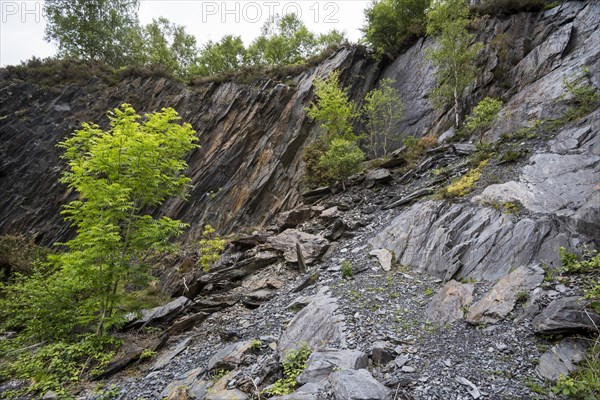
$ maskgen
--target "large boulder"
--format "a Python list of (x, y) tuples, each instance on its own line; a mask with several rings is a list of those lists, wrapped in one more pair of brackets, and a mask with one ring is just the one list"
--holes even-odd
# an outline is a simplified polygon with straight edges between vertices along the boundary
[(461, 283), (451, 280), (434, 296), (428, 305), (426, 311), (427, 319), (431, 322), (442, 326), (463, 318), (465, 306), (469, 305), (473, 300), (474, 285)]
[(576, 364), (584, 359), (586, 353), (589, 346), (586, 340), (578, 339), (565, 339), (541, 356), (536, 371), (541, 378), (553, 381), (557, 381), (561, 375), (567, 376), (576, 369)]
[(301, 384), (312, 383), (317, 383), (326, 379), (335, 371), (347, 369), (362, 369), (368, 367), (368, 358), (366, 354), (360, 351), (350, 350), (327, 349), (319, 351), (313, 352), (307, 361), (305, 370), (297, 377), (297, 382)]
[(275, 224), (279, 230), (284, 230), (290, 228), (294, 228), (299, 225), (309, 220), (311, 216), (311, 211), (310, 207), (304, 206), (289, 211), (283, 212), (278, 215), (275, 220)]
[(187, 297), (182, 296), (164, 305), (148, 310), (143, 310), (140, 318), (133, 319), (133, 320), (125, 325), (123, 329), (136, 329), (150, 325), (156, 325), (168, 323), (176, 319), (191, 302)]
[(339, 306), (336, 299), (323, 291), (313, 297), (310, 304), (297, 313), (295, 317), (291, 320), (286, 329), (281, 336), (278, 343), (278, 349), (282, 359), (289, 350), (293, 350), (302, 343), (308, 344), (313, 350), (323, 348), (330, 347), (341, 339), (342, 335), (343, 318), (336, 313)]
[(234, 343), (226, 346), (217, 352), (208, 362), (208, 371), (219, 369), (233, 370), (245, 362), (245, 358), (252, 350), (252, 341), (245, 341), (243, 342)]
[(506, 317), (513, 309), (519, 297), (524, 294), (526, 295), (543, 281), (544, 277), (544, 270), (538, 266), (522, 267), (518, 268), (496, 283), (488, 293), (471, 307), (466, 318), (467, 322), (474, 324), (483, 323), (494, 323)]
[(367, 369), (360, 369), (358, 370), (345, 370), (337, 372), (331, 375), (330, 380), (335, 399), (340, 400), (386, 400), (389, 395), (389, 390), (375, 379)]
[(581, 297), (574, 296), (553, 300), (532, 322), (533, 327), (538, 333), (545, 334), (571, 333), (580, 332), (596, 332), (600, 324), (600, 316), (592, 310), (587, 307), (591, 302)]
[(580, 243), (580, 236), (569, 232), (553, 220), (528, 217), (515, 218), (490, 207), (481, 207), (466, 203), (452, 203), (440, 201), (428, 201), (413, 205), (401, 213), (369, 243), (375, 248), (386, 248), (394, 253), (398, 263), (446, 280), (464, 278), (469, 278), (494, 282), (508, 274), (513, 267), (519, 265), (529, 265), (533, 261), (543, 261), (550, 265), (556, 265), (560, 262), (557, 250), (560, 246), (573, 247)]
[(269, 238), (267, 242), (272, 248), (281, 251), (286, 261), (292, 263), (298, 263), (298, 254), (296, 250), (296, 244), (299, 244), (306, 263), (309, 265), (315, 262), (326, 250), (329, 245), (328, 240), (319, 235), (314, 235), (294, 229), (288, 229), (283, 232), (275, 236)]

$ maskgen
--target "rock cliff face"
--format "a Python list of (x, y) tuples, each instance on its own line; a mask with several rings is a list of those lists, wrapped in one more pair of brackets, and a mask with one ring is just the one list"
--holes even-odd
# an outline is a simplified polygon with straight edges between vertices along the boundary
[[(498, 121), (486, 135), (494, 152), (478, 152), (472, 143), (440, 143), (413, 165), (398, 157), (350, 180), (347, 191), (321, 190), (303, 198), (301, 149), (319, 134), (319, 128), (305, 117), (314, 78), (339, 68), (353, 98), (358, 101), (382, 78), (393, 78), (405, 105), (405, 119), (397, 128), (399, 136), (447, 132), (452, 117), (433, 111), (426, 98), (434, 83), (431, 67), (423, 55), (432, 42), (423, 38), (390, 64), (374, 62), (358, 49), (343, 49), (319, 65), (281, 82), (266, 79), (252, 83), (207, 83), (191, 87), (163, 78), (126, 78), (115, 85), (94, 77), (83, 83), (49, 87), (0, 73), (0, 233), (36, 233), (41, 244), (63, 239), (71, 233), (57, 212), (72, 196), (57, 180), (62, 169), (56, 144), (84, 120), (101, 121), (105, 110), (128, 101), (141, 113), (172, 105), (199, 133), (201, 148), (189, 156), (189, 172), (194, 185), (188, 202), (171, 201), (154, 212), (181, 219), (193, 225), (186, 238), (195, 239), (202, 223), (214, 224), (222, 233), (269, 223), (278, 228), (238, 237), (208, 273), (194, 269), (192, 257), (172, 262), (181, 268), (166, 268), (161, 281), (177, 299), (129, 322), (128, 327), (161, 326), (165, 331), (155, 348), (168, 347), (152, 365), (138, 364), (139, 373), (123, 379), (117, 371), (139, 359), (142, 347), (114, 362), (104, 375), (121, 390), (120, 399), (177, 397), (184, 386), (192, 399), (246, 398), (270, 385), (280, 373), (281, 354), (305, 341), (314, 348), (297, 392), (280, 399), (391, 399), (463, 398), (537, 398), (532, 388), (573, 370), (589, 344), (577, 338), (567, 339), (543, 353), (548, 342), (534, 333), (597, 333), (600, 317), (582, 297), (585, 276), (552, 278), (541, 266), (551, 269), (559, 264), (559, 246), (579, 251), (582, 245), (600, 247), (600, 110), (596, 108), (571, 118), (558, 119), (574, 104), (562, 82), (588, 68), (591, 85), (600, 86), (600, 1), (571, 1), (547, 11), (475, 20), (485, 50), (481, 54), (481, 73), (464, 103), (465, 111), (486, 95), (502, 98), (505, 103)], [(429, 196), (466, 173), (476, 160), (489, 159), (471, 194), (451, 199)], [(231, 371), (214, 383), (215, 370), (225, 367)]]
[[(70, 199), (70, 193), (57, 180), (63, 167), (55, 145), (84, 121), (105, 121), (104, 112), (124, 102), (131, 103), (140, 114), (171, 106), (197, 130), (202, 147), (189, 156), (189, 171), (194, 186), (188, 202), (170, 201), (156, 212), (187, 221), (193, 226), (186, 236), (196, 237), (202, 224), (210, 223), (223, 233), (260, 225), (282, 210), (293, 208), (301, 201), (303, 163), (300, 150), (319, 134), (319, 127), (307, 119), (305, 110), (312, 98), (311, 84), (316, 76), (324, 76), (334, 69), (341, 69), (343, 82), (350, 88), (351, 96), (358, 101), (382, 78), (393, 78), (405, 104), (405, 119), (398, 127), (398, 134), (422, 136), (432, 127), (439, 132), (448, 126), (448, 118), (432, 111), (427, 96), (434, 83), (432, 67), (425, 59), (423, 51), (433, 43), (422, 39), (388, 66), (374, 61), (357, 49), (344, 49), (315, 67), (281, 82), (265, 79), (248, 84), (231, 82), (207, 83), (192, 87), (164, 78), (126, 78), (112, 85), (92, 76), (85, 82), (48, 87), (35, 82), (15, 79), (5, 71), (0, 74), (0, 177), (0, 190), (4, 195), (0, 202), (0, 234), (20, 232), (37, 235), (39, 242), (46, 244), (65, 238), (69, 231), (59, 214), (60, 206)], [(524, 125), (534, 119), (556, 116), (562, 105), (556, 102), (562, 91), (562, 77), (572, 75), (584, 64), (590, 67), (595, 84), (600, 84), (597, 45), (599, 39), (597, 7), (593, 2), (570, 2), (543, 13), (522, 13), (502, 19), (484, 18), (477, 22), (486, 47), (481, 57), (483, 72), (465, 104), (465, 110), (486, 94), (509, 98), (500, 122), (494, 129), (495, 136)]]
[(199, 135), (201, 148), (189, 155), (189, 173), (194, 187), (187, 202), (175, 200), (168, 202), (157, 212), (184, 220), (193, 226), (187, 236), (195, 237), (203, 224), (210, 223), (222, 232), (230, 232), (245, 226), (261, 225), (276, 213), (299, 203), (303, 177), (301, 157), (303, 146), (318, 135), (318, 127), (307, 119), (305, 109), (311, 101), (313, 79), (340, 68), (354, 98), (362, 97), (374, 85), (380, 65), (355, 49), (343, 49), (317, 67), (290, 78), (284, 83), (266, 79), (249, 84), (233, 83), (207, 83), (193, 88), (165, 78), (127, 78), (112, 86), (93, 76), (86, 82), (59, 87), (44, 87), (37, 83), (11, 79), (4, 71), (0, 84), (0, 98), (2, 105), (0, 113), (1, 191), (4, 195), (0, 203), (1, 213), (0, 234), (20, 232), (37, 235), (40, 242), (47, 244), (64, 238), (68, 231), (59, 214), (60, 208), (70, 197), (65, 187), (56, 182), (63, 167), (59, 159), (59, 150), (54, 146), (85, 121), (107, 123), (104, 112), (127, 101), (141, 114), (167, 107), (174, 107), (186, 122), (190, 122)]

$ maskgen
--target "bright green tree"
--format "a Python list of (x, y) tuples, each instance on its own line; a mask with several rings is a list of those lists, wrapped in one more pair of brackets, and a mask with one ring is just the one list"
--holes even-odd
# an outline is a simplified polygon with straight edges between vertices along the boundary
[(455, 126), (459, 128), (461, 115), (461, 103), (465, 91), (475, 78), (477, 70), (476, 63), (476, 57), (482, 46), (481, 42), (471, 45), (474, 35), (468, 33), (467, 28), (469, 21), (469, 10), (465, 0), (440, 0), (433, 3), (427, 14), (428, 19), (427, 30), (428, 35), (436, 36), (436, 45), (428, 52), (427, 56), (432, 62), (436, 69), (435, 75), (437, 86), (430, 95), (435, 107), (443, 110), (449, 103), (453, 103)]
[(137, 13), (139, 6), (139, 0), (46, 0), (44, 4), (44, 15), (47, 22), (45, 34), (45, 40), (56, 43), (58, 47), (59, 55), (84, 59), (102, 61), (114, 67), (120, 67), (131, 63), (136, 59), (133, 37), (138, 25)]
[(320, 34), (317, 38), (317, 47), (315, 53), (320, 52), (324, 50), (333, 48), (334, 49), (340, 47), (346, 40), (345, 34), (337, 30), (334, 29), (326, 33)]
[(425, 13), (432, 0), (375, 0), (365, 11), (366, 24), (362, 29), (365, 36), (365, 40), (377, 51), (381, 52), (388, 51), (393, 52), (397, 51), (408, 38), (421, 35), (425, 32), (426, 18)]
[(389, 79), (384, 79), (380, 84), (379, 88), (374, 89), (367, 94), (365, 98), (365, 102), (362, 109), (362, 115), (365, 120), (365, 125), (367, 133), (366, 137), (371, 151), (375, 157), (386, 156), (391, 146), (399, 141), (396, 125), (402, 120), (403, 114), (403, 107), (400, 95), (397, 90), (393, 86), (395, 80)]
[[(149, 260), (156, 252), (170, 248), (170, 240), (181, 233), (187, 225), (167, 217), (155, 217), (146, 213), (173, 196), (184, 197), (190, 181), (183, 173), (187, 166), (183, 159), (189, 151), (197, 147), (195, 133), (189, 124), (181, 124), (176, 112), (169, 108), (141, 118), (130, 105), (124, 104), (108, 114), (110, 125), (107, 131), (92, 123), (86, 123), (58, 146), (64, 150), (63, 158), (68, 164), (61, 181), (78, 194), (78, 198), (68, 204), (63, 212), (76, 230), (76, 236), (64, 244), (64, 252), (51, 255), (48, 263), (36, 266), (30, 276), (15, 274), (10, 285), (0, 285), (0, 320), (3, 329), (16, 329), (20, 335), (0, 344), (1, 362), (8, 376), (31, 380), (30, 390), (44, 392), (51, 389), (65, 395), (65, 385), (75, 382), (91, 369), (102, 366), (110, 360), (116, 341), (102, 334), (110, 327), (123, 321), (123, 314), (128, 311), (127, 300), (131, 289), (143, 287), (149, 277)], [(10, 355), (2, 352), (10, 347), (20, 349)], [(32, 344), (33, 354), (23, 344)]]
[(323, 138), (318, 139), (306, 148), (303, 158), (307, 166), (308, 182), (313, 183), (328, 179), (341, 180), (345, 189), (345, 180), (360, 169), (360, 164), (364, 158), (364, 153), (356, 144), (360, 138), (353, 133), (352, 121), (359, 116), (355, 104), (350, 101), (348, 93), (340, 85), (339, 72), (334, 71), (325, 79), (315, 79), (314, 83), (316, 100), (307, 110), (307, 116), (319, 123), (323, 131)]
[(246, 50), (243, 42), (240, 36), (226, 35), (218, 42), (208, 41), (201, 50), (195, 66), (191, 70), (192, 75), (210, 76), (223, 74), (232, 71), (240, 69), (243, 64)]
[(465, 122), (465, 127), (471, 134), (479, 131), (480, 139), (480, 143), (483, 142), (483, 135), (487, 129), (489, 129), (498, 117), (499, 112), (503, 105), (501, 100), (486, 97), (478, 103), (473, 110), (472, 114), (468, 116)]
[(335, 138), (342, 138), (355, 142), (357, 138), (353, 132), (352, 122), (358, 115), (356, 107), (354, 103), (350, 101), (348, 93), (340, 86), (339, 73), (336, 71), (331, 73), (327, 79), (315, 79), (314, 83), (316, 102), (313, 102), (308, 109), (308, 116), (318, 122), (323, 129), (326, 140), (328, 142)]
[(245, 58), (246, 64), (250, 66), (281, 65), (299, 63), (309, 57), (317, 54), (327, 47), (339, 46), (345, 39), (343, 34), (334, 30), (318, 36), (311, 32), (297, 15), (292, 13), (281, 16), (276, 16), (269, 19), (262, 28), (261, 33), (248, 47)]
[(98, 332), (115, 322), (117, 308), (122, 297), (124, 285), (131, 281), (145, 278), (148, 268), (146, 261), (149, 251), (168, 248), (170, 238), (180, 234), (187, 225), (164, 216), (156, 218), (146, 213), (149, 208), (159, 206), (168, 198), (174, 196), (184, 197), (190, 181), (182, 172), (188, 167), (183, 158), (195, 145), (195, 133), (189, 124), (177, 124), (180, 119), (176, 111), (170, 108), (145, 116), (144, 122), (130, 105), (125, 104), (109, 113), (110, 129), (104, 132), (98, 125), (86, 123), (69, 138), (58, 145), (65, 150), (64, 157), (69, 167), (60, 180), (78, 193), (79, 198), (65, 207), (64, 214), (77, 230), (77, 236), (66, 243), (67, 251), (54, 257), (54, 261), (64, 273), (78, 278), (89, 295), (81, 301), (90, 303), (88, 307), (96, 310), (92, 318), (97, 320)]
[(346, 180), (351, 176), (361, 170), (361, 164), (364, 159), (364, 152), (357, 146), (356, 142), (339, 137), (333, 139), (329, 144), (329, 148), (319, 161), (319, 165), (326, 170), (329, 177), (333, 179), (341, 181), (343, 188), (345, 189)]
[(269, 19), (262, 28), (261, 35), (252, 42), (248, 48), (247, 61), (253, 65), (268, 65), (291, 64), (297, 63), (312, 53), (313, 49), (316, 45), (316, 40), (314, 35), (303, 23), (296, 14), (288, 14), (284, 16), (276, 16)]
[(166, 18), (161, 17), (157, 20), (154, 20), (149, 24), (141, 28), (141, 38), (142, 46), (140, 51), (141, 55), (141, 62), (146, 65), (159, 66), (172, 73), (178, 76), (184, 77), (188, 75), (190, 69), (194, 65), (198, 52), (196, 44), (196, 40), (194, 36), (186, 33), (183, 26), (172, 23)]

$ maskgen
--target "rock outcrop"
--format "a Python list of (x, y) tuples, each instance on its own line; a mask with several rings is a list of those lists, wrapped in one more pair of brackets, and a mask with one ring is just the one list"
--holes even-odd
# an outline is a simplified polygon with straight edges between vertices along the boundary
[[(154, 361), (143, 364), (143, 345), (134, 346), (110, 366), (104, 378), (135, 362), (140, 374), (112, 378), (124, 399), (148, 398), (247, 399), (283, 378), (285, 355), (306, 343), (313, 351), (297, 381), (302, 386), (282, 399), (494, 398), (532, 398), (528, 380), (552, 379), (573, 369), (587, 347), (571, 337), (544, 353), (542, 334), (596, 334), (600, 321), (592, 301), (583, 298), (584, 277), (544, 275), (560, 265), (559, 247), (578, 251), (582, 245), (600, 246), (600, 110), (551, 123), (572, 105), (562, 84), (563, 77), (574, 77), (587, 64), (593, 85), (600, 86), (599, 2), (569, 1), (548, 11), (477, 19), (479, 37), (484, 43), (481, 72), (463, 106), (466, 110), (484, 96), (500, 97), (506, 102), (497, 123), (485, 135), (499, 152), (517, 149), (522, 157), (509, 163), (495, 154), (468, 196), (448, 199), (439, 190), (466, 173), (484, 152), (472, 143), (450, 143), (449, 114), (434, 112), (427, 97), (434, 83), (432, 69), (424, 55), (433, 40), (420, 39), (393, 62), (373, 61), (358, 48), (344, 48), (317, 66), (281, 81), (265, 78), (252, 83), (210, 82), (192, 86), (157, 77), (124, 78), (117, 86), (97, 78), (61, 86), (58, 93), (33, 81), (20, 81), (6, 71), (0, 72), (0, 178), (0, 233), (36, 233), (43, 245), (70, 236), (57, 210), (74, 196), (56, 181), (61, 169), (55, 144), (83, 120), (98, 120), (106, 109), (128, 100), (141, 112), (173, 105), (198, 131), (202, 147), (188, 157), (194, 186), (188, 202), (170, 201), (154, 213), (182, 219), (193, 224), (185, 239), (194, 240), (204, 222), (213, 224), (220, 232), (233, 232), (243, 226), (255, 232), (237, 237), (209, 272), (195, 270), (192, 254), (172, 262), (188, 266), (162, 274), (176, 300), (132, 320), (127, 328), (162, 325), (166, 332), (147, 347), (154, 351), (166, 347)], [(307, 119), (305, 108), (312, 98), (312, 81), (339, 68), (352, 98), (358, 101), (382, 78), (394, 78), (405, 103), (405, 118), (397, 127), (398, 136), (448, 132), (436, 147), (425, 151), (418, 164), (397, 152), (373, 171), (356, 175), (343, 193), (334, 185), (305, 192), (302, 186), (302, 148), (320, 133), (317, 125)], [(508, 141), (508, 136), (542, 118), (547, 121), (537, 137)], [(341, 270), (343, 261), (351, 262), (352, 274)]]
[(191, 87), (167, 78), (148, 77), (124, 78), (117, 85), (92, 77), (87, 81), (50, 88), (32, 81), (23, 81), (13, 77), (5, 70), (0, 73), (0, 175), (0, 191), (4, 194), (0, 202), (0, 234), (20, 233), (37, 235), (38, 242), (48, 244), (65, 239), (71, 232), (59, 213), (62, 205), (74, 198), (65, 186), (57, 182), (64, 165), (59, 160), (60, 150), (54, 146), (77, 128), (81, 122), (92, 121), (107, 125), (105, 112), (125, 102), (132, 104), (139, 115), (172, 106), (197, 132), (201, 148), (190, 153), (188, 175), (193, 179), (188, 201), (170, 200), (155, 213), (180, 219), (192, 224), (185, 237), (197, 238), (204, 224), (209, 223), (222, 233), (235, 231), (242, 226), (256, 226), (265, 223), (278, 213), (294, 207), (301, 201), (303, 168), (301, 149), (319, 134), (321, 128), (307, 118), (305, 108), (312, 99), (312, 81), (339, 68), (354, 98), (362, 97), (373, 85), (378, 76), (379, 63), (370, 59), (358, 47), (341, 50), (318, 66), (291, 78), (284, 83), (266, 78), (248, 84), (232, 82), (218, 83), (210, 82)]

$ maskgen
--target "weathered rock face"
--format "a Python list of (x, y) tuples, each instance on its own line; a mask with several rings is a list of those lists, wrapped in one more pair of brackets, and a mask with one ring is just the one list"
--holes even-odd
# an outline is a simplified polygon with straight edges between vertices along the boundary
[(520, 295), (522, 295), (526, 298), (531, 290), (538, 286), (543, 280), (544, 276), (544, 272), (542, 268), (536, 266), (534, 267), (520, 267), (505, 277), (498, 281), (490, 291), (479, 301), (472, 306), (466, 319), (469, 323), (494, 323), (508, 315), (514, 307)]
[(540, 377), (553, 381), (557, 381), (561, 375), (567, 376), (576, 369), (576, 364), (584, 359), (585, 354), (590, 344), (584, 339), (566, 339), (554, 346), (540, 358), (536, 371)]
[(282, 358), (290, 350), (292, 350), (303, 343), (307, 343), (311, 348), (316, 349), (327, 347), (341, 340), (342, 334), (343, 318), (336, 313), (338, 306), (336, 299), (332, 297), (325, 292), (321, 292), (312, 299), (311, 303), (300, 311), (290, 322), (285, 331), (280, 338), (278, 344), (278, 349)]
[(427, 319), (431, 322), (442, 325), (451, 323), (462, 318), (464, 314), (463, 308), (469, 305), (473, 300), (474, 284), (464, 284), (451, 280), (432, 298), (426, 310)]
[[(343, 49), (317, 66), (287, 80), (285, 84), (265, 78), (250, 84), (234, 83), (207, 83), (192, 87), (165, 78), (149, 77), (125, 78), (115, 85), (92, 76), (88, 81), (55, 87), (46, 87), (33, 81), (25, 82), (10, 76), (7, 71), (0, 71), (0, 194), (0, 234), (14, 233), (37, 234), (38, 243), (46, 244), (65, 239), (72, 232), (59, 214), (60, 207), (74, 197), (57, 179), (64, 168), (55, 145), (85, 121), (99, 121), (106, 126), (105, 112), (124, 102), (131, 103), (140, 114), (172, 106), (197, 130), (202, 148), (193, 152), (188, 158), (193, 187), (188, 201), (172, 200), (155, 212), (187, 221), (192, 227), (185, 236), (194, 240), (204, 223), (209, 223), (222, 233), (235, 231), (241, 226), (255, 226), (263, 224), (279, 212), (292, 209), (301, 202), (303, 164), (301, 160), (301, 148), (319, 134), (320, 128), (306, 117), (305, 109), (312, 99), (311, 87), (314, 78), (339, 68), (352, 98), (360, 103), (365, 94), (382, 78), (393, 78), (403, 98), (405, 119), (396, 127), (401, 136), (423, 134), (431, 127), (440, 133), (447, 128), (448, 117), (434, 112), (427, 97), (434, 83), (432, 66), (425, 58), (425, 50), (433, 41), (421, 39), (389, 65), (371, 60), (359, 49)], [(483, 73), (473, 90), (469, 103), (474, 103), (486, 94), (511, 98), (493, 130), (494, 137), (522, 126), (534, 119), (555, 116), (565, 108), (554, 100), (563, 93), (562, 76), (577, 74), (581, 66), (589, 66), (593, 83), (600, 87), (600, 58), (597, 2), (572, 1), (542, 13), (520, 13), (503, 19), (491, 18), (482, 22), (480, 39), (485, 42)], [(586, 225), (597, 214), (579, 213), (575, 223)], [(588, 156), (586, 170), (592, 174), (596, 158)], [(551, 162), (547, 157), (541, 156), (539, 160)]]
[(38, 241), (47, 244), (65, 238), (70, 232), (59, 214), (60, 206), (73, 198), (65, 186), (56, 182), (64, 166), (59, 159), (60, 151), (55, 146), (83, 122), (92, 120), (106, 126), (105, 112), (125, 102), (130, 103), (141, 114), (172, 106), (198, 132), (200, 148), (188, 157), (189, 171), (193, 186), (188, 201), (170, 200), (157, 213), (171, 216), (191, 223), (192, 229), (185, 235), (195, 239), (204, 223), (210, 223), (221, 232), (231, 232), (242, 226), (260, 225), (278, 213), (299, 203), (302, 189), (302, 147), (319, 134), (320, 128), (306, 117), (305, 109), (312, 97), (312, 83), (315, 77), (324, 76), (334, 69), (340, 69), (354, 97), (361, 97), (373, 86), (379, 67), (377, 62), (369, 60), (356, 49), (343, 49), (320, 65), (294, 77), (289, 85), (266, 79), (249, 84), (233, 83), (207, 83), (193, 88), (165, 78), (127, 78), (115, 85), (110, 85), (97, 78), (60, 88), (46, 88), (33, 82), (25, 82), (7, 77), (7, 71), (0, 72), (0, 172), (2, 178), (0, 182), (0, 234), (20, 232), (38, 235)]
[(515, 15), (504, 21), (489, 20), (486, 31), (504, 35), (507, 42), (505, 57), (498, 53), (498, 59), (488, 58), (489, 73), (483, 78), (485, 84), (502, 79), (510, 87), (509, 91), (514, 95), (506, 105), (493, 131), (495, 138), (503, 133), (528, 124), (533, 120), (558, 117), (564, 109), (564, 104), (556, 101), (564, 92), (563, 77), (570, 77), (580, 72), (582, 67), (589, 66), (593, 84), (600, 87), (600, 69), (598, 43), (600, 39), (600, 32), (598, 28), (598, 3), (591, 1), (572, 1), (550, 10), (534, 15), (523, 13)]
[(447, 280), (456, 277), (463, 277), (495, 281), (506, 275), (513, 266), (534, 264), (541, 260), (549, 264), (556, 264), (558, 260), (557, 250), (560, 246), (573, 247), (580, 242), (575, 234), (570, 235), (559, 221), (545, 219), (539, 220), (528, 218), (517, 219), (489, 207), (478, 207), (467, 203), (453, 204), (436, 201), (429, 201), (414, 205), (394, 219), (390, 225), (372, 240), (371, 244), (377, 248), (385, 247), (394, 252), (399, 263)]
[(583, 119), (577, 126), (563, 131), (549, 143), (550, 147), (548, 152), (536, 154), (530, 158), (529, 163), (522, 169), (518, 180), (489, 186), (474, 201), (481, 203), (492, 202), (519, 202), (530, 211), (550, 216), (554, 215), (567, 222), (570, 228), (591, 237), (600, 238), (600, 194), (597, 188), (600, 175), (600, 110)]

